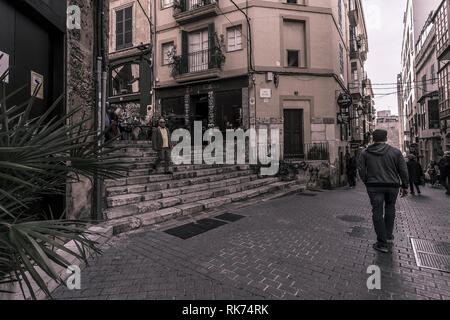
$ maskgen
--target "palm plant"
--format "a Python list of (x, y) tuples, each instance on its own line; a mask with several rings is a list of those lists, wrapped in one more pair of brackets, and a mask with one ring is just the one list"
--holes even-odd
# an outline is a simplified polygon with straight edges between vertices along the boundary
[[(114, 141), (104, 142), (101, 134), (89, 127), (90, 119), (84, 115), (80, 117), (81, 110), (77, 109), (59, 117), (49, 117), (64, 97), (58, 99), (39, 117), (29, 118), (38, 88), (30, 99), (19, 105), (8, 106), (7, 101), (26, 87), (22, 87), (7, 96), (1, 93), (0, 108), (0, 284), (8, 282), (18, 282), (24, 296), (26, 287), (32, 299), (37, 298), (33, 289), (33, 281), (48, 297), (52, 297), (43, 279), (43, 274), (60, 283), (63, 282), (55, 270), (56, 266), (67, 268), (70, 264), (60, 252), (64, 252), (87, 263), (87, 249), (99, 253), (98, 243), (90, 240), (87, 228), (92, 222), (61, 219), (47, 218), (41, 208), (45, 196), (64, 193), (66, 183), (75, 182), (84, 177), (91, 179), (95, 175), (102, 178), (117, 178), (123, 176), (124, 168), (121, 164), (120, 157), (112, 145)], [(70, 241), (74, 242), (78, 250), (73, 250), (63, 245)], [(6, 73), (0, 76), (0, 90), (6, 75)]]

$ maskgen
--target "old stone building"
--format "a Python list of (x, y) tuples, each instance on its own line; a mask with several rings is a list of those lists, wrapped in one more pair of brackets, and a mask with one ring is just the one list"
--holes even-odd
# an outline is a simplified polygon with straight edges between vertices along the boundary
[(392, 146), (396, 148), (400, 149), (400, 127), (399, 116), (391, 115), (391, 111), (387, 110), (382, 111), (378, 111), (377, 114), (376, 125), (376, 129), (382, 129), (388, 131), (388, 139), (387, 143)]
[[(102, 41), (107, 42), (107, 25), (103, 27), (101, 21), (108, 21), (108, 17), (102, 14), (107, 11), (109, 2), (101, 0), (92, 1), (84, 0), (10, 1), (0, 0), (0, 26), (2, 30), (0, 37), (0, 54), (3, 59), (8, 57), (8, 66), (12, 68), (8, 81), (5, 85), (7, 93), (30, 83), (30, 78), (41, 82), (43, 87), (36, 100), (33, 109), (33, 116), (41, 115), (61, 94), (66, 94), (66, 99), (54, 112), (55, 116), (68, 113), (77, 108), (81, 108), (93, 120), (87, 125), (96, 127), (99, 118), (97, 115), (101, 102), (96, 93), (102, 92), (102, 87), (98, 80), (106, 66)], [(66, 195), (62, 197), (56, 196), (49, 200), (55, 213), (66, 211), (68, 218), (89, 218), (95, 216), (93, 185), (87, 179), (79, 182), (67, 184)], [(31, 90), (24, 90), (10, 103), (21, 103), (31, 97)], [(68, 28), (68, 13), (79, 17), (80, 27)], [(79, 12), (67, 9), (71, 6), (75, 6)], [(72, 120), (80, 121), (81, 113)]]
[(436, 45), (435, 26), (432, 20), (432, 15), (431, 13), (423, 28), (416, 45), (415, 73), (415, 77), (418, 81), (416, 88), (416, 94), (417, 100), (413, 114), (413, 125), (411, 132), (412, 141), (418, 144), (419, 155), (422, 166), (426, 168), (431, 161), (437, 161), (442, 151), (440, 131), (439, 114), (438, 80), (437, 71), (438, 64), (436, 53)]
[(436, 46), (437, 58), (439, 62), (438, 74), (439, 80), (439, 103), (440, 123), (441, 135), (443, 151), (450, 151), (450, 88), (449, 84), (450, 64), (450, 27), (449, 29), (450, 4), (448, 0), (442, 0), (435, 12), (434, 19), (434, 23), (436, 26)]
[[(172, 126), (192, 129), (193, 121), (203, 121), (203, 128), (216, 127), (223, 130), (228, 127), (280, 129), (281, 154), (284, 159), (313, 159), (312, 152), (321, 149), (319, 160), (326, 160), (335, 168), (333, 184), (339, 184), (345, 170), (342, 165), (345, 149), (352, 140), (360, 145), (364, 142), (364, 120), (360, 117), (369, 111), (364, 105), (365, 94), (364, 89), (368, 80), (364, 68), (368, 50), (368, 39), (365, 24), (362, 2), (358, 0), (321, 1), (317, 0), (232, 2), (223, 0), (200, 1), (196, 0), (170, 1), (156, 1), (155, 91), (156, 95), (156, 111), (172, 119)], [(351, 93), (355, 103), (350, 109), (349, 122), (338, 124), (337, 115), (340, 111), (336, 102), (339, 94), (345, 92)]]
[(152, 98), (152, 46), (153, 38), (152, 23), (153, 17), (152, 2), (148, 0), (139, 1), (123, 0), (110, 0), (109, 22), (110, 37), (108, 45), (109, 49), (109, 76), (108, 101), (111, 107), (122, 109), (123, 117), (124, 138), (133, 139), (145, 139), (151, 124), (151, 119), (153, 115)]

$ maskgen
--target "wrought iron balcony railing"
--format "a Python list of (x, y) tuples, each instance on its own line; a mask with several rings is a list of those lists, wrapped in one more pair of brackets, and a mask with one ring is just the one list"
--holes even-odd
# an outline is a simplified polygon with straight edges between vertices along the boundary
[(217, 48), (213, 48), (190, 53), (184, 55), (178, 56), (176, 60), (178, 61), (174, 66), (174, 76), (190, 73), (202, 72), (207, 70), (212, 69), (220, 68), (223, 61), (223, 56), (221, 50)]
[(216, 4), (218, 3), (218, 0), (179, 0), (178, 5), (179, 12), (186, 12), (198, 9), (209, 5)]

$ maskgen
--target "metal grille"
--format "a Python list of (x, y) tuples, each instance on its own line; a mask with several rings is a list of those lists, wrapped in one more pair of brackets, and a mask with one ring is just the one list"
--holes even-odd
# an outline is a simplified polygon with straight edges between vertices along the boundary
[(448, 243), (411, 238), (411, 241), (415, 256), (417, 266), (430, 269), (437, 270), (445, 272), (450, 272), (450, 243)]

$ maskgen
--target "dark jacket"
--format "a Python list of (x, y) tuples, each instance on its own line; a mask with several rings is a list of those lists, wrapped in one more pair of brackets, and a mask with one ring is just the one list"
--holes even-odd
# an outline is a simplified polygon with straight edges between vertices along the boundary
[(424, 176), (423, 171), (421, 165), (416, 161), (412, 159), (407, 162), (407, 165), (410, 182), (412, 182), (418, 184), (421, 182), (421, 178)]
[[(161, 151), (163, 146), (163, 142), (162, 135), (159, 129), (159, 127), (157, 127), (153, 129), (152, 136), (152, 148), (156, 151)], [(170, 132), (168, 128), (166, 128), (168, 133), (168, 142), (169, 148), (171, 145), (171, 137)]]
[(408, 187), (409, 181), (407, 166), (402, 154), (401, 151), (387, 144), (375, 144), (370, 146), (362, 152), (359, 161), (359, 173), (362, 181), (369, 187), (401, 187), (405, 189)]
[(350, 158), (347, 162), (347, 174), (350, 175), (356, 175), (358, 166), (356, 159), (354, 157), (350, 157)]
[(450, 157), (446, 156), (448, 157), (443, 157), (439, 162), (438, 164), (441, 176), (444, 177), (448, 177), (446, 176), (450, 175)]

